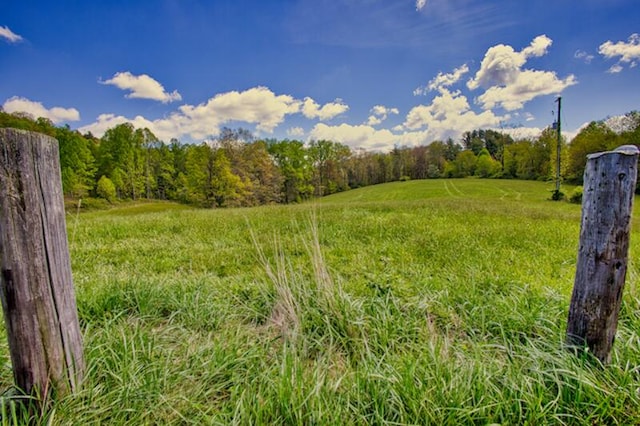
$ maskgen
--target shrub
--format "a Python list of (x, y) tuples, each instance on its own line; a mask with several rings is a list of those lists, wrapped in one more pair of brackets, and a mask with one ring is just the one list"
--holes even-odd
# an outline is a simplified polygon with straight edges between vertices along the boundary
[(105, 199), (111, 203), (111, 202), (115, 201), (116, 197), (116, 189), (114, 183), (110, 179), (103, 175), (99, 180), (97, 184), (96, 190), (96, 194), (101, 198)]
[(582, 203), (583, 191), (583, 187), (579, 186), (575, 188), (570, 196), (569, 201), (572, 203), (576, 204), (580, 204)]

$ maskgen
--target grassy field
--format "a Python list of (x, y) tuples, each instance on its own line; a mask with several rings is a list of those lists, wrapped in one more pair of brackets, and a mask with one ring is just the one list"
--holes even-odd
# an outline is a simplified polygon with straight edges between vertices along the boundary
[[(611, 366), (603, 367), (570, 355), (563, 347), (566, 318), (575, 271), (581, 206), (547, 201), (551, 187), (545, 183), (467, 179), (393, 183), (350, 191), (302, 205), (225, 210), (199, 210), (163, 203), (124, 206), (107, 211), (68, 215), (67, 221), (79, 313), (84, 336), (88, 370), (83, 392), (56, 402), (41, 420), (42, 424), (391, 424), (639, 424), (640, 418), (640, 297), (638, 289), (640, 242), (638, 214), (634, 220), (627, 285)], [(12, 381), (6, 338), (2, 336), (0, 388), (9, 387)]]

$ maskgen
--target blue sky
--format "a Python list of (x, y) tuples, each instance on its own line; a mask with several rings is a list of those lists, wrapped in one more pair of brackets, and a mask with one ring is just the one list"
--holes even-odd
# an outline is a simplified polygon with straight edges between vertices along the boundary
[(449, 137), (458, 139), (464, 131), (480, 128), (505, 129), (517, 136), (535, 135), (554, 121), (557, 95), (563, 97), (563, 128), (569, 138), (586, 123), (640, 109), (640, 4), (635, 0), (320, 0), (193, 0), (31, 1), (5, 1), (0, 16), (0, 105), (7, 112), (22, 111), (101, 136), (106, 129), (126, 121), (151, 130), (164, 141), (197, 142), (215, 137), (222, 127), (244, 127), (260, 138), (329, 139), (357, 148), (386, 151), (396, 145), (414, 146)]

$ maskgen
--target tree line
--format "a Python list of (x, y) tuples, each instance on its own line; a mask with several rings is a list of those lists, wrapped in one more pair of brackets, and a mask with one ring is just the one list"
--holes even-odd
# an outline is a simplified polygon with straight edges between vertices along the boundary
[[(0, 112), (0, 127), (12, 127), (45, 133), (59, 140), (62, 181), (65, 196), (73, 198), (98, 197), (109, 201), (147, 199), (171, 200), (206, 207), (251, 206), (276, 203), (291, 203), (359, 187), (400, 180), (474, 177), (538, 180), (551, 180), (555, 178), (555, 161), (558, 140), (555, 129), (547, 128), (538, 137), (517, 139), (503, 132), (482, 129), (465, 132), (460, 140), (433, 141), (427, 145), (412, 147), (395, 147), (388, 153), (354, 150), (343, 144), (326, 140), (316, 140), (306, 143), (296, 140), (256, 139), (248, 130), (223, 128), (216, 139), (202, 144), (186, 144), (174, 139), (165, 144), (147, 129), (137, 129), (128, 123), (118, 125), (108, 130), (99, 138), (73, 130), (66, 126), (56, 126), (45, 118), (34, 119), (26, 114)], [(587, 154), (612, 149), (625, 144), (640, 145), (640, 112), (633, 111), (615, 121), (594, 121), (585, 127), (568, 143), (562, 138), (561, 176), (568, 182), (581, 185)]]

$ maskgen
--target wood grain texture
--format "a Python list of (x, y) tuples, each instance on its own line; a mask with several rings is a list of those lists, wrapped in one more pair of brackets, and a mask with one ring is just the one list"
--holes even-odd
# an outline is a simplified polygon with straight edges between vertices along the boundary
[(584, 175), (583, 198), (580, 239), (575, 279), (568, 319), (567, 332), (567, 343), (574, 348), (586, 348), (603, 363), (610, 362), (610, 352), (614, 343), (627, 268), (630, 228), (634, 194), (637, 176), (638, 149), (634, 146), (623, 146), (614, 151), (589, 155)]
[(54, 394), (60, 395), (75, 391), (83, 378), (84, 363), (81, 332), (79, 327), (67, 239), (57, 140), (45, 135), (13, 129), (0, 129), (0, 292), (16, 386), (23, 392), (45, 400)]

